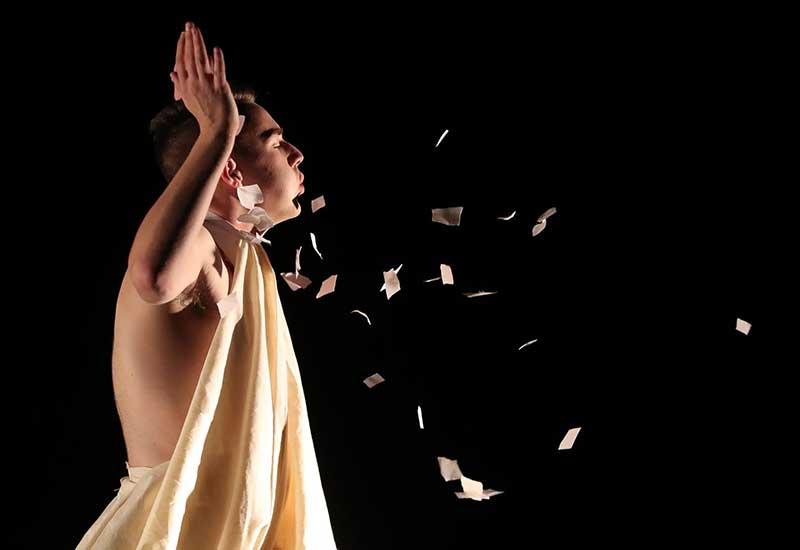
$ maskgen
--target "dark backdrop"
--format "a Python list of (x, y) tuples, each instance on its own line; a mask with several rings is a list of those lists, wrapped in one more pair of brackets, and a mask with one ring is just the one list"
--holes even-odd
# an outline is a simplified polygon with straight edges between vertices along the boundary
[[(303, 244), (303, 269), (315, 285), (297, 293), (278, 282), (301, 368), (320, 470), (338, 546), (343, 549), (544, 547), (580, 541), (634, 542), (639, 548), (663, 539), (725, 540), (760, 539), (782, 521), (771, 494), (780, 478), (784, 366), (769, 354), (782, 326), (772, 313), (784, 309), (782, 260), (792, 248), (775, 249), (786, 219), (789, 147), (787, 38), (774, 17), (750, 18), (748, 14), (601, 14), (527, 15), (496, 10), (459, 14), (338, 12), (335, 19), (271, 10), (171, 15), (130, 10), (118, 16), (71, 12), (18, 20), (19, 41), (7, 54), (22, 65), (18, 99), (6, 107), (15, 118), (24, 154), (7, 163), (7, 206), (14, 214), (9, 233), (7, 319), (17, 355), (6, 367), (19, 379), (10, 390), (10, 476), (16, 489), (11, 547), (72, 548), (113, 497), (127, 459), (112, 392), (110, 360), (116, 295), (136, 227), (165, 185), (153, 160), (147, 122), (171, 96), (170, 72), (180, 25), (189, 18), (202, 27), (208, 44), (224, 47), (230, 80), (253, 85), (265, 106), (305, 155), (306, 190), (301, 218), (271, 230), (268, 252), (277, 272), (293, 270), (295, 248)], [(455, 457), (466, 475), (505, 493), (485, 502), (460, 501), (438, 474), (437, 456)], [(431, 223), (431, 208), (464, 206), (460, 228)], [(400, 265), (401, 292), (387, 302), (380, 272)], [(429, 282), (441, 262), (453, 266), (455, 288)], [(335, 294), (315, 300), (320, 281), (334, 272), (340, 275)], [(530, 236), (537, 216), (552, 206), (558, 209), (541, 235)], [(572, 451), (555, 450), (568, 428), (583, 427)], [(360, 381), (376, 371), (387, 381), (370, 391)], [(749, 337), (734, 331), (737, 316), (754, 324)], [(312, 216), (309, 200), (322, 194), (328, 206)], [(499, 291), (494, 296), (466, 299), (462, 291)], [(316, 234), (324, 262), (312, 250), (309, 232)], [(351, 309), (365, 310), (373, 320), (370, 326)], [(417, 405), (422, 407), (426, 429), (418, 427)]]

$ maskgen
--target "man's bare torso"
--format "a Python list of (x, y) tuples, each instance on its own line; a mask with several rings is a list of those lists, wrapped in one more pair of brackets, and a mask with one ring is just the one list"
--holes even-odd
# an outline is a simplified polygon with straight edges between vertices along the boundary
[(204, 263), (197, 280), (172, 301), (161, 305), (149, 304), (141, 299), (126, 273), (121, 285), (116, 308), (112, 362), (113, 387), (128, 454), (128, 461), (131, 466), (155, 466), (171, 459), (187, 413), (212, 339), (220, 319), (216, 303), (228, 295), (233, 270), (232, 259), (226, 258), (215, 244), (208, 230), (204, 228), (204, 237), (197, 244), (208, 248), (208, 260)]

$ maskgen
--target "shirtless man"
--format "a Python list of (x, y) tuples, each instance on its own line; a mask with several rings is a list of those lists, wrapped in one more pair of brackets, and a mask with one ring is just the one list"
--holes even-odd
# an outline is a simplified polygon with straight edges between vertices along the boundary
[[(203, 224), (209, 211), (241, 230), (251, 232), (253, 225), (236, 221), (248, 211), (240, 202), (236, 191), (243, 185), (258, 185), (265, 199), (260, 205), (274, 224), (299, 216), (300, 208), (297, 198), (304, 190), (299, 164), (304, 160), (300, 151), (284, 139), (280, 127), (265, 109), (256, 104), (251, 93), (233, 93), (227, 81), (223, 52), (216, 47), (209, 59), (201, 31), (188, 22), (178, 41), (174, 71), (171, 75), (178, 103), (163, 110), (151, 123), (159, 164), (169, 184), (142, 221), (131, 248), (116, 307), (112, 367), (115, 398), (131, 467), (152, 467), (171, 460), (212, 339), (220, 319), (216, 303), (229, 294), (235, 258), (226, 257)], [(245, 124), (238, 135), (240, 113), (245, 116)]]

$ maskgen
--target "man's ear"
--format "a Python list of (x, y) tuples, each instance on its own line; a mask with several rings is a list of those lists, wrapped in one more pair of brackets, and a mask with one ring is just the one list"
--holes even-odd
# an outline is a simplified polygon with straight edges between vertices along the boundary
[(227, 185), (235, 189), (243, 185), (243, 179), (241, 171), (237, 167), (235, 161), (229, 157), (224, 166), (220, 179)]

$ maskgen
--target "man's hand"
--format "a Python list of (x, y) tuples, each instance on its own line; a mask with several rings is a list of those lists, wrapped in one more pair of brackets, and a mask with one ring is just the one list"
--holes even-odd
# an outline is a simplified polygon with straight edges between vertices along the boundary
[(196, 119), (199, 125), (201, 134), (213, 135), (219, 134), (231, 137), (235, 135), (239, 125), (238, 110), (226, 76), (225, 61), (221, 49), (214, 47), (213, 60), (209, 60), (201, 31), (191, 23), (186, 23), (186, 30), (182, 32), (177, 45), (175, 67), (170, 76), (174, 86), (174, 96), (176, 100), (182, 99), (186, 107)]

